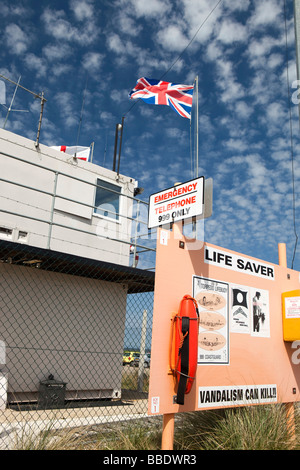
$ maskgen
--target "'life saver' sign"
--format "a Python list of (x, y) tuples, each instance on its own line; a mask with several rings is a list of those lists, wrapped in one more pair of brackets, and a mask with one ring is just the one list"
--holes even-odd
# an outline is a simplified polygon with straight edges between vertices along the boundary
[(148, 228), (153, 228), (158, 226), (185, 219), (202, 215), (203, 211), (204, 197), (204, 177), (199, 177), (199, 178), (180, 184), (150, 196), (149, 205)]
[(204, 248), (204, 261), (205, 263), (236, 271), (266, 279), (273, 280), (275, 279), (275, 269), (273, 265), (262, 262), (258, 260), (247, 258), (243, 256), (232, 253), (227, 252), (223, 250), (205, 245)]

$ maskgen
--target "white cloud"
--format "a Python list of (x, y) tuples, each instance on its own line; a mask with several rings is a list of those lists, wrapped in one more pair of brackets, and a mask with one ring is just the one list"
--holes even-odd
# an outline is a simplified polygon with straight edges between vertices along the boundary
[(99, 117), (103, 128), (108, 128), (115, 129), (116, 124), (118, 119), (113, 113), (106, 111), (102, 111), (99, 113)]
[[(161, 60), (155, 52), (142, 48), (130, 40), (126, 41), (120, 34), (112, 33), (107, 36), (107, 46), (109, 50), (115, 54), (114, 59), (119, 66), (128, 66), (132, 67), (133, 62), (136, 69), (136, 79), (142, 76), (148, 76), (154, 69), (160, 71), (159, 76), (151, 78), (159, 78), (161, 71), (165, 71), (169, 66), (170, 64), (164, 56)], [(184, 64), (179, 59), (173, 69), (174, 70), (180, 70)]]
[(110, 96), (112, 100), (118, 103), (121, 103), (124, 99), (129, 98), (129, 94), (128, 89), (114, 89), (110, 91)]
[(282, 127), (282, 121), (287, 119), (287, 111), (286, 107), (282, 105), (283, 104), (278, 102), (274, 102), (270, 104), (269, 104), (266, 109), (266, 117), (268, 121), (278, 125), (278, 126)]
[(22, 18), (22, 20), (23, 20), (29, 16), (32, 12), (31, 8), (26, 5), (27, 6), (20, 5), (16, 5), (15, 2), (10, 2), (10, 4), (5, 4), (2, 0), (1, 5), (1, 13), (2, 17), (14, 16), (15, 17), (17, 16)]
[(60, 92), (55, 95), (55, 100), (57, 104), (58, 113), (57, 113), (64, 122), (64, 125), (68, 128), (78, 125), (78, 117), (74, 111), (73, 103), (76, 98), (72, 93), (68, 92)]
[(119, 12), (119, 17), (116, 18), (116, 21), (118, 21), (119, 27), (120, 32), (121, 32), (130, 36), (138, 36), (140, 32), (141, 32), (143, 28), (141, 24), (136, 23), (136, 21), (131, 17), (127, 15), (126, 16), (123, 12)]
[(63, 39), (64, 40), (70, 40), (76, 38), (76, 30), (72, 26), (65, 18), (65, 14), (63, 10), (58, 11), (54, 11), (46, 8), (42, 15), (42, 20), (44, 21), (47, 33), (52, 36), (59, 40)]
[(94, 14), (94, 7), (91, 1), (87, 0), (71, 0), (70, 3), (70, 7), (73, 12), (74, 12), (75, 16), (79, 21), (83, 21), (83, 20), (92, 18)]
[(72, 52), (72, 50), (70, 46), (66, 44), (48, 44), (43, 48), (43, 52), (47, 59), (51, 61), (57, 61), (62, 59), (64, 60), (68, 57), (69, 57)]
[(268, 174), (266, 169), (264, 163), (259, 155), (247, 155), (245, 160), (248, 164), (248, 171), (249, 179), (251, 180), (251, 184), (250, 191), (254, 193), (259, 193), (261, 187), (265, 186), (268, 179)]
[(188, 40), (183, 33), (181, 29), (178, 25), (173, 24), (168, 26), (162, 30), (158, 32), (157, 39), (158, 43), (165, 49), (172, 51), (181, 51), (185, 48), (188, 43)]
[(247, 91), (248, 95), (251, 99), (253, 105), (260, 105), (267, 106), (274, 101), (278, 101), (282, 96), (283, 93), (286, 97), (286, 77), (283, 78), (278, 76), (277, 70), (273, 71), (265, 67), (257, 69), (254, 74), (249, 75), (250, 83)]
[[(171, 5), (168, 0), (163, 1), (159, 0), (129, 0), (129, 2), (125, 1), (125, 5), (130, 5), (131, 9), (131, 13), (136, 15), (138, 17), (158, 17), (164, 14), (171, 9)], [(121, 6), (123, 2), (121, 0)]]
[(282, 54), (276, 53), (274, 53), (270, 55), (266, 62), (267, 67), (271, 68), (272, 69), (282, 65), (284, 58)]
[(216, 61), (223, 56), (224, 52), (222, 48), (218, 42), (213, 41), (208, 44), (208, 45), (205, 52), (208, 59), (208, 60), (212, 61)]
[(242, 152), (246, 150), (248, 147), (248, 145), (246, 141), (241, 139), (236, 139), (230, 138), (227, 142), (226, 140), (226, 145), (228, 148), (228, 149)]
[(94, 22), (87, 18), (85, 22), (82, 22), (77, 26), (68, 20), (66, 14), (63, 10), (51, 10), (50, 8), (46, 8), (41, 17), (44, 23), (46, 32), (51, 36), (60, 41), (72, 41), (79, 44), (89, 45), (89, 44), (93, 43), (98, 36), (99, 31)]
[(231, 20), (226, 19), (222, 22), (219, 33), (217, 37), (218, 39), (225, 44), (232, 44), (235, 42), (244, 42), (247, 40), (248, 36), (247, 28), (241, 24)]
[(29, 45), (30, 40), (27, 34), (16, 24), (13, 23), (6, 26), (5, 31), (5, 35), (6, 43), (8, 48), (8, 52), (18, 55), (23, 54), (27, 49)]
[(225, 82), (221, 85), (224, 90), (222, 94), (221, 95), (221, 100), (226, 103), (230, 103), (233, 100), (238, 100), (244, 97), (245, 93), (244, 89), (242, 84), (237, 81), (233, 78), (232, 79)]
[(238, 117), (244, 119), (248, 119), (253, 112), (253, 108), (249, 104), (244, 101), (240, 101), (236, 103), (235, 104), (235, 110), (237, 114)]
[[(222, 203), (219, 210), (216, 200), (214, 218), (206, 220), (206, 231), (205, 235), (211, 242), (251, 255), (251, 251), (255, 257), (261, 248), (264, 254), (260, 258), (269, 259), (264, 255), (269, 247), (276, 246), (275, 233), (277, 241), (285, 241), (291, 234), (290, 224), (292, 213), (290, 192), (291, 188), (290, 173), (290, 159), (286, 154), (285, 162), (281, 155), (274, 165), (272, 161), (272, 170), (266, 157), (255, 153), (243, 155), (239, 155), (228, 158), (218, 165), (218, 171), (214, 176), (214, 185), (218, 191), (218, 198)], [(274, 142), (274, 147), (285, 148), (285, 142)], [(285, 213), (284, 222), (279, 214)], [(215, 234), (216, 223), (219, 227)], [(252, 233), (252, 240), (247, 234)], [(222, 238), (217, 234), (222, 232)], [(293, 240), (289, 243), (292, 247)]]
[(46, 66), (46, 61), (48, 61), (48, 70), (49, 74), (48, 77), (53, 83), (53, 79), (56, 79), (61, 76), (72, 72), (73, 67), (69, 57), (72, 56), (73, 52), (72, 47), (65, 43), (48, 43), (43, 47), (42, 52), (44, 60), (44, 66)]
[(214, 6), (216, 6), (218, 2), (211, 2), (211, 0), (203, 0), (195, 2), (195, 0), (182, 0), (182, 4), (184, 9), (184, 17), (191, 39), (197, 31), (201, 25), (201, 28), (197, 34), (195, 38), (195, 42), (202, 44), (206, 42), (211, 38), (212, 38), (216, 31), (219, 27), (219, 21), (222, 14), (222, 6), (218, 7), (213, 11)]
[(248, 50), (250, 58), (251, 59), (263, 58), (263, 59), (269, 54), (273, 47), (277, 46), (278, 44), (278, 40), (268, 35), (267, 35), (255, 40), (251, 40), (249, 44)]
[(248, 9), (250, 5), (250, 0), (225, 0), (224, 3), (225, 7), (232, 11), (236, 10), (240, 11), (244, 11)]
[[(247, 208), (249, 204), (249, 199), (240, 194), (239, 194), (236, 193), (232, 195), (231, 200), (234, 203), (241, 207)], [(243, 213), (239, 213), (241, 214)], [(241, 215), (240, 216), (241, 219)]]
[(107, 39), (107, 43), (109, 50), (119, 55), (128, 53), (130, 48), (126, 48), (126, 44), (125, 43), (118, 34), (114, 33), (112, 33), (108, 35)]
[(234, 60), (230, 60), (225, 57), (223, 58), (220, 57), (217, 61), (215, 65), (216, 65), (217, 73), (215, 77), (215, 81), (218, 88), (218, 97), (225, 103), (232, 105), (232, 101), (240, 100), (244, 98), (245, 92), (243, 84), (239, 82), (237, 78), (236, 79), (235, 68), (236, 64), (235, 64)]
[(89, 52), (84, 55), (82, 62), (83, 67), (90, 73), (92, 74), (95, 72), (99, 72), (99, 71), (101, 67), (104, 56), (105, 55), (95, 52)]
[(30, 70), (35, 71), (37, 77), (45, 76), (47, 71), (47, 66), (44, 59), (41, 58), (32, 53), (29, 53), (24, 56), (24, 61), (26, 65)]
[(49, 81), (50, 79), (52, 82), (62, 75), (67, 75), (68, 73), (70, 78), (73, 69), (71, 65), (62, 63), (63, 64), (56, 64), (53, 68), (52, 66), (51, 72), (53, 76), (54, 77), (49, 77)]
[(275, 26), (276, 24), (281, 27), (282, 21), (278, 22), (282, 12), (281, 6), (277, 0), (266, 0), (262, 1), (260, 0), (256, 0), (255, 5), (255, 10), (250, 19), (249, 24), (254, 27), (263, 27), (269, 25)]

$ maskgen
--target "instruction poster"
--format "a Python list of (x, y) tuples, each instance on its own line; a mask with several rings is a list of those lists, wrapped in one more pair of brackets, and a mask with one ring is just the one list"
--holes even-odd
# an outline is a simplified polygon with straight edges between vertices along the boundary
[(270, 323), (269, 300), (269, 292), (265, 290), (253, 288), (250, 291), (251, 295), (252, 307), (252, 321), (251, 336), (270, 337)]
[(238, 285), (230, 285), (230, 331), (233, 333), (243, 333), (258, 337), (270, 337), (270, 323), (269, 300), (269, 292), (258, 288), (250, 288), (246, 286)]
[(200, 319), (198, 342), (198, 364), (229, 364), (229, 304), (228, 300), (229, 294), (229, 287), (227, 283), (222, 282), (195, 276), (193, 276), (193, 295), (198, 304)]
[(251, 313), (250, 296), (249, 289), (246, 287), (238, 285), (231, 285), (230, 291), (231, 293), (231, 332), (238, 333), (243, 333), (250, 334), (251, 328)]
[(300, 297), (286, 297), (285, 300), (285, 317), (291, 319), (296, 318), (300, 318)]

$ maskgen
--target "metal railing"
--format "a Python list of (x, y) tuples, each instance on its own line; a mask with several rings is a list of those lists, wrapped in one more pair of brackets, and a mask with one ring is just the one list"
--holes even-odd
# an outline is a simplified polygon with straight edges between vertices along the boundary
[[(20, 218), (24, 218), (33, 221), (49, 225), (47, 244), (47, 248), (50, 248), (50, 242), (52, 234), (52, 229), (54, 226), (91, 236), (113, 241), (128, 246), (133, 257), (132, 265), (136, 266), (135, 257), (141, 253), (156, 253), (153, 237), (147, 226), (147, 220), (148, 202), (142, 200), (124, 193), (119, 193), (109, 188), (74, 176), (69, 174), (46, 167), (36, 162), (25, 161), (19, 157), (2, 152), (0, 152), (0, 155), (25, 163), (54, 174), (54, 182), (52, 191), (46, 191), (42, 189), (4, 178), (0, 178), (0, 182), (10, 184), (36, 193), (42, 195), (48, 196), (52, 198), (50, 211), (40, 206), (35, 206), (31, 205), (25, 201), (19, 201), (9, 196), (0, 193), (0, 197), (12, 202), (27, 206), (45, 212), (46, 216), (44, 219), (26, 213), (3, 209), (0, 204), (0, 213), (8, 214)], [(97, 223), (89, 224), (94, 230), (87, 230), (77, 226), (73, 226), (69, 223), (63, 224), (54, 220), (54, 215), (57, 211), (55, 208), (55, 200), (62, 200), (92, 209), (93, 218), (99, 217), (94, 211), (98, 208), (93, 204), (88, 204), (77, 199), (57, 194), (57, 181), (59, 175), (70, 178), (75, 181), (89, 185), (96, 191), (97, 188), (102, 188), (111, 193), (128, 200), (132, 202), (132, 209), (134, 216), (130, 216), (121, 212), (117, 212), (118, 218), (128, 221), (131, 228), (131, 236), (127, 237), (122, 234), (114, 237), (110, 235), (106, 236), (100, 231), (95, 230)], [(155, 260), (151, 256), (151, 260), (147, 269), (154, 269)], [(65, 216), (66, 221), (70, 221), (70, 217)], [(142, 238), (146, 244), (141, 243)], [(36, 233), (36, 235), (43, 236), (43, 235)], [(137, 228), (142, 226), (144, 229)], [(144, 216), (140, 219), (141, 214)], [(69, 243), (77, 243), (73, 241)], [(107, 212), (110, 212), (108, 208)]]

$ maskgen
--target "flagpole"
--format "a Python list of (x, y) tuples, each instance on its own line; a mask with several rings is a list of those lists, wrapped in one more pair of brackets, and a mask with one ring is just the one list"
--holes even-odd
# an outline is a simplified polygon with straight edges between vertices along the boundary
[[(198, 121), (199, 117), (198, 112), (198, 75), (197, 75), (194, 80), (195, 84), (196, 94), (196, 150), (195, 148), (196, 156), (196, 170), (194, 167), (194, 172), (193, 177), (199, 178), (198, 177), (198, 158), (199, 148)], [(197, 239), (196, 238), (196, 231), (197, 233), (196, 226), (196, 218), (192, 218), (192, 230), (193, 238)], [(195, 163), (195, 156), (194, 158), (194, 165)], [(192, 118), (192, 112), (191, 114), (191, 120)]]

